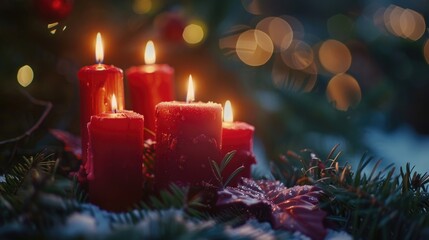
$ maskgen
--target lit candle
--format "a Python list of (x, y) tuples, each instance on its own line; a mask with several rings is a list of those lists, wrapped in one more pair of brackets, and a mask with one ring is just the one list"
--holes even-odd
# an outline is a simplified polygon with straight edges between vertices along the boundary
[(222, 155), (224, 156), (229, 152), (235, 150), (237, 151), (226, 168), (224, 170), (222, 174), (223, 175), (223, 179), (227, 179), (232, 173), (236, 169), (241, 166), (244, 166), (244, 168), (229, 184), (235, 187), (239, 181), (242, 177), (250, 178), (251, 174), (251, 165), (257, 162), (253, 154), (253, 138), (254, 128), (253, 126), (243, 122), (233, 122), (233, 113), (231, 104), (229, 100), (225, 102), (224, 115), (224, 120), (222, 126)]
[[(132, 109), (137, 112), (144, 115), (145, 119), (145, 127), (149, 130), (153, 132), (155, 131), (155, 105), (164, 101), (172, 101), (174, 98), (173, 83), (174, 69), (166, 64), (155, 64), (156, 60), (155, 48), (152, 41), (148, 41), (146, 45), (144, 57), (146, 65), (132, 67), (126, 70), (126, 74), (128, 81), (131, 97), (132, 105)], [(150, 134), (145, 134), (146, 138), (154, 138), (154, 136)]]
[(222, 126), (222, 105), (210, 102), (206, 103), (198, 102), (193, 102), (194, 97), (192, 78), (190, 75), (189, 79), (187, 101), (185, 102), (161, 102), (156, 107), (156, 151), (155, 174), (155, 184), (158, 189), (166, 188), (171, 183), (175, 183), (179, 185), (185, 185), (190, 184), (194, 186), (199, 186), (203, 182), (208, 182), (215, 183), (215, 178), (211, 169), (210, 161), (213, 160), (219, 163), (220, 159), (221, 130)]
[(124, 98), (123, 75), (122, 70), (112, 65), (106, 65), (102, 63), (104, 55), (101, 36), (99, 32), (96, 39), (95, 49), (97, 65), (85, 66), (78, 71), (78, 75), (80, 86), (80, 104), (81, 114), (80, 118), (82, 146), (82, 154), (83, 166), (85, 166), (87, 157), (88, 133), (87, 128), (87, 124), (90, 120), (91, 116), (111, 110), (110, 101), (113, 94), (115, 95), (117, 99), (118, 109), (123, 109), (124, 105)]
[(87, 128), (89, 135), (88, 160), (87, 168), (88, 174), (89, 196), (90, 201), (104, 209), (112, 211), (124, 211), (140, 201), (142, 197), (142, 188), (143, 174), (142, 172), (144, 136), (144, 119), (142, 115), (131, 111), (121, 110), (117, 110), (116, 96), (112, 96), (112, 111), (92, 116)]

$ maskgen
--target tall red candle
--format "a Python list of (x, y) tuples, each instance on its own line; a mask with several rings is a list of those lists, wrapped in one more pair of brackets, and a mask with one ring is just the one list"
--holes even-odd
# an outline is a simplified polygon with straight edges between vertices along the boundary
[(89, 197), (90, 201), (104, 209), (112, 211), (124, 211), (140, 201), (142, 197), (142, 185), (143, 175), (142, 171), (144, 136), (144, 120), (143, 116), (135, 112), (122, 110), (92, 116), (87, 128), (89, 135), (88, 160), (88, 173)]
[(187, 102), (161, 102), (156, 107), (156, 151), (155, 174), (155, 184), (158, 189), (166, 188), (171, 183), (175, 183), (179, 185), (185, 185), (190, 184), (194, 186), (199, 186), (203, 182), (209, 182), (214, 183), (215, 179), (210, 164), (211, 159), (219, 163), (220, 159), (220, 151), (222, 122), (221, 118), (222, 112), (222, 105), (215, 103), (192, 102), (194, 98), (189, 88), (188, 93)]
[(118, 109), (123, 109), (124, 105), (124, 98), (123, 75), (122, 70), (112, 65), (100, 64), (103, 60), (104, 56), (100, 33), (97, 34), (96, 49), (96, 58), (98, 64), (82, 67), (78, 73), (80, 89), (80, 104), (81, 114), (80, 118), (81, 130), (82, 153), (83, 167), (86, 164), (87, 154), (88, 137), (87, 124), (90, 120), (91, 116), (111, 110), (111, 97), (114, 93), (116, 97), (118, 105)]
[[(130, 67), (126, 72), (130, 90), (132, 105), (132, 109), (137, 112), (144, 115), (145, 119), (145, 127), (151, 131), (155, 131), (155, 107), (158, 103), (166, 101), (172, 101), (174, 98), (173, 83), (174, 69), (166, 64), (155, 64), (156, 60), (155, 50), (153, 42), (149, 41), (146, 46), (145, 53), (145, 61), (146, 65)], [(145, 134), (146, 138), (155, 138), (150, 134)]]
[(224, 120), (222, 126), (222, 155), (224, 155), (231, 151), (236, 150), (235, 154), (228, 165), (224, 170), (222, 174), (223, 179), (227, 179), (235, 170), (241, 166), (244, 166), (243, 170), (230, 182), (230, 185), (236, 186), (239, 181), (242, 177), (250, 178), (251, 174), (251, 165), (257, 163), (253, 154), (253, 138), (254, 128), (253, 126), (243, 122), (234, 122), (233, 119), (232, 107), (228, 100), (225, 105), (224, 114)]

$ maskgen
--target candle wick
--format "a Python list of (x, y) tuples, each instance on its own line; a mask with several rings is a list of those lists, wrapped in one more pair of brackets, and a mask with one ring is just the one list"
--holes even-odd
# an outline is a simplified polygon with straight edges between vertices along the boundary
[(98, 70), (104, 70), (105, 68), (103, 64), (101, 63), (103, 62), (98, 62), (96, 68)]
[(117, 109), (116, 108), (112, 110), (114, 111), (112, 112), (117, 113)]

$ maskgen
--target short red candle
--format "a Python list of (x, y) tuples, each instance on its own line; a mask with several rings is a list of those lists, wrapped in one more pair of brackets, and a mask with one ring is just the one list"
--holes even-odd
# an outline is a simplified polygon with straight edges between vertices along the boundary
[(90, 201), (104, 209), (112, 211), (124, 211), (140, 201), (142, 197), (142, 187), (143, 175), (142, 171), (144, 136), (144, 121), (143, 116), (134, 112), (121, 110), (123, 111), (104, 113), (90, 117), (92, 118), (88, 126), (89, 139), (88, 156), (88, 173), (89, 197)]
[(222, 121), (222, 106), (216, 103), (188, 102), (173, 102), (160, 102), (156, 107), (156, 150), (155, 173), (155, 184), (158, 189), (162, 189), (168, 187), (170, 183), (175, 183), (179, 185), (185, 185), (190, 184), (194, 186), (199, 186), (203, 182), (215, 183), (215, 178), (211, 168), (210, 161), (213, 160), (219, 163), (221, 155), (220, 152)]
[[(146, 46), (145, 55), (145, 61), (146, 65), (130, 67), (126, 72), (131, 96), (132, 109), (137, 112), (144, 115), (145, 119), (145, 127), (154, 132), (155, 130), (155, 107), (158, 103), (166, 101), (172, 101), (174, 98), (173, 83), (174, 69), (166, 64), (155, 64), (156, 58), (154, 46), (152, 41), (149, 41)], [(145, 138), (155, 138), (150, 134), (145, 134)]]
[[(222, 174), (223, 179), (227, 179), (232, 173), (234, 171), (241, 166), (244, 166), (244, 169), (231, 181), (229, 185), (236, 186), (242, 177), (251, 178), (251, 165), (257, 163), (253, 154), (253, 138), (254, 128), (253, 126), (243, 122), (233, 122), (232, 109), (229, 101), (225, 104), (224, 115), (224, 121), (222, 124), (222, 155), (224, 155), (231, 151), (236, 150), (235, 154), (228, 165), (224, 170)], [(228, 113), (231, 115), (227, 117)]]
[[(114, 93), (116, 97), (118, 105), (118, 109), (123, 109), (124, 105), (124, 98), (123, 75), (122, 70), (112, 65), (111, 66), (103, 64), (97, 64), (90, 66), (84, 66), (78, 73), (80, 89), (80, 104), (81, 114), (80, 118), (82, 146), (82, 155), (83, 165), (85, 165), (87, 157), (88, 133), (87, 128), (87, 124), (90, 120), (91, 116), (108, 111), (111, 111), (111, 97)], [(103, 54), (100, 33), (97, 34), (96, 55), (97, 62), (102, 62), (103, 58)]]

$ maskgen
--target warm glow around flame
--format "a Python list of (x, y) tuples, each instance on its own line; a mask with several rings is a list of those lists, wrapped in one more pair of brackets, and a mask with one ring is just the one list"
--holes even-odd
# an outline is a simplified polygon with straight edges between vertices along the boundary
[(96, 46), (95, 50), (96, 60), (97, 63), (102, 63), (104, 59), (104, 53), (102, 41), (101, 36), (101, 35), (98, 31), (96, 39)]
[(193, 82), (191, 74), (189, 77), (188, 84), (188, 88), (186, 100), (187, 103), (193, 102), (195, 99), (194, 87)]
[(154, 43), (152, 41), (148, 41), (146, 45), (144, 57), (145, 61), (145, 64), (154, 64), (156, 61), (156, 57)]
[(113, 94), (111, 100), (111, 104), (112, 110), (113, 112), (117, 112), (118, 107), (116, 98), (115, 94)]
[(224, 109), (224, 113), (223, 120), (225, 122), (232, 123), (233, 121), (233, 113), (231, 104), (229, 100), (228, 99), (225, 103)]

